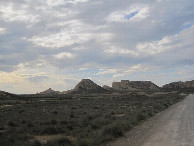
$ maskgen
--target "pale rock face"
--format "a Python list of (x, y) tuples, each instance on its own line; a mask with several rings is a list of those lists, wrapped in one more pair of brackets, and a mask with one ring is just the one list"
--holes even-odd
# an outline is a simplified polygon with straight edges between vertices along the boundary
[(153, 90), (158, 91), (159, 89), (159, 87), (150, 81), (133, 81), (125, 80), (121, 80), (121, 82), (113, 82), (112, 84), (112, 88), (116, 90), (124, 90), (129, 91), (144, 90)]
[(177, 89), (190, 88), (194, 88), (194, 80), (190, 81), (188, 81), (182, 82), (183, 81), (169, 83), (169, 84), (164, 85), (162, 88), (167, 89)]

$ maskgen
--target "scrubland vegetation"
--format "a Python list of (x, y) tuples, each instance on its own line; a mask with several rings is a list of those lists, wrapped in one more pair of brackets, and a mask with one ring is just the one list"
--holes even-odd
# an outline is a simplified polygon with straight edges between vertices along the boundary
[(22, 97), (16, 100), (0, 100), (0, 145), (3, 146), (73, 146), (94, 146), (103, 145), (107, 142), (122, 136), (127, 131), (128, 131), (148, 118), (165, 109), (184, 98), (185, 97), (177, 92), (173, 93), (157, 94), (146, 94), (130, 93), (120, 94), (90, 95), (84, 96), (78, 95), (74, 96), (74, 95), (67, 97), (63, 96), (52, 98), (38, 97), (34, 96), (30, 98), (28, 97)]

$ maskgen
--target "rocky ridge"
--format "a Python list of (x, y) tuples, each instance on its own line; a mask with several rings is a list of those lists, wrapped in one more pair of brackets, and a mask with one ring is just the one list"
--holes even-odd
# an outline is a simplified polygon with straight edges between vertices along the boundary
[(133, 81), (125, 80), (121, 80), (121, 82), (113, 82), (112, 84), (112, 88), (116, 90), (127, 91), (131, 91), (146, 90), (152, 90), (157, 91), (161, 89), (156, 85), (150, 81)]
[(179, 89), (190, 88), (194, 88), (194, 80), (190, 81), (181, 82), (183, 81), (176, 82), (173, 82), (165, 85), (161, 87), (164, 89)]

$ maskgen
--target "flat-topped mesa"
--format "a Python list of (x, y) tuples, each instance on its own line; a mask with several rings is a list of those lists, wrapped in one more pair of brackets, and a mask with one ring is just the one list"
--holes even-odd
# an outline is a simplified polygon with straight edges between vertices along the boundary
[(129, 80), (121, 80), (121, 82), (113, 82), (112, 84), (112, 88), (116, 90), (122, 90), (120, 91), (124, 90), (128, 90), (126, 91), (132, 90), (130, 91), (138, 90), (134, 88), (129, 84)]
[(89, 79), (82, 79), (75, 87), (73, 90), (75, 92), (104, 92), (107, 91), (100, 86), (95, 83)]
[(54, 90), (50, 88), (42, 92), (36, 94), (59, 94), (61, 92), (57, 91), (54, 91)]
[(193, 88), (194, 90), (194, 80), (190, 81), (181, 82), (183, 81), (176, 82), (173, 82), (165, 85), (163, 86), (162, 87), (162, 88), (167, 89), (184, 89), (188, 88), (192, 89)]
[(124, 90), (128, 91), (143, 90), (153, 90), (158, 91), (159, 89), (159, 87), (150, 81), (133, 81), (125, 80), (121, 80), (121, 82), (113, 82), (112, 84), (112, 88), (116, 90)]

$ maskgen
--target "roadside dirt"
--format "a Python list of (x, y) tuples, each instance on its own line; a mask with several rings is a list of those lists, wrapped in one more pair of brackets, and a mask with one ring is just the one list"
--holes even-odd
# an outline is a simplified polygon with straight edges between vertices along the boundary
[(129, 132), (124, 135), (125, 136), (115, 141), (109, 143), (107, 146), (194, 146), (194, 95), (189, 95), (182, 101), (173, 105), (164, 111), (149, 119), (149, 120), (138, 126)]

